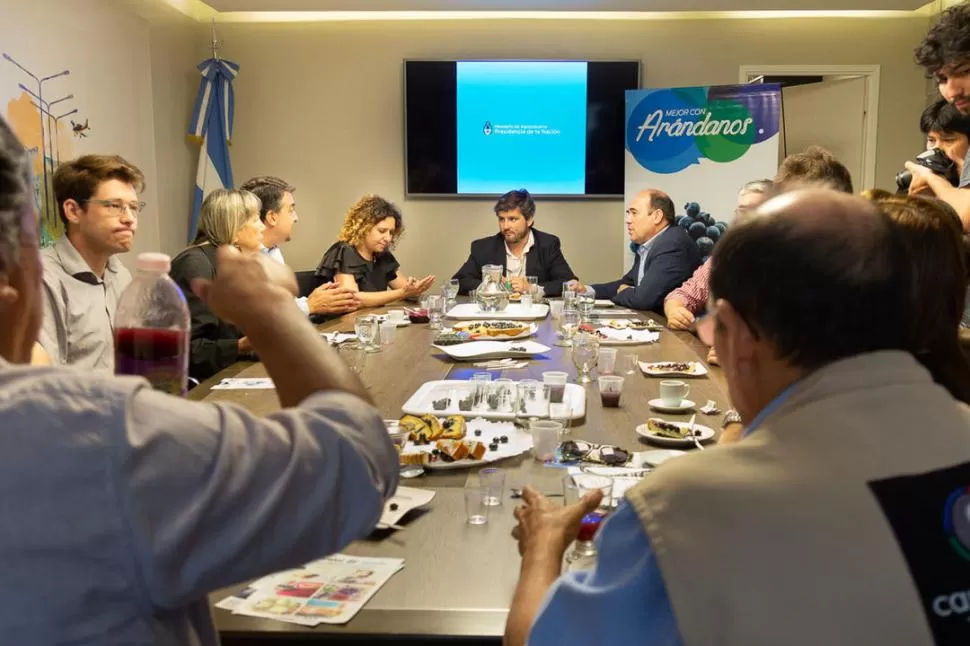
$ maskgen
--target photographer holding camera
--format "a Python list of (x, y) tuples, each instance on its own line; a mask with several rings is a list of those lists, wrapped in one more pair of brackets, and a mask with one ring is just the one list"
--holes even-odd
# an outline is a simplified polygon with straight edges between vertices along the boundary
[[(936, 80), (941, 96), (964, 116), (970, 115), (970, 4), (965, 2), (943, 12), (915, 52), (916, 62), (925, 69), (928, 75)], [(906, 168), (913, 177), (908, 192), (912, 194), (928, 192), (951, 205), (959, 215), (965, 231), (970, 231), (970, 165), (967, 161), (967, 153), (964, 147), (964, 160), (957, 184), (922, 163), (906, 162)]]

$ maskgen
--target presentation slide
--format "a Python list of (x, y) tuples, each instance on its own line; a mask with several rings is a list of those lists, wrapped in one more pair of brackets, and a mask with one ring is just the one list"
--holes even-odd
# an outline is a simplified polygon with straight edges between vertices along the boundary
[(587, 62), (469, 62), (457, 62), (457, 186), (459, 194), (500, 194), (521, 187), (537, 194), (581, 195), (585, 192), (586, 164)]

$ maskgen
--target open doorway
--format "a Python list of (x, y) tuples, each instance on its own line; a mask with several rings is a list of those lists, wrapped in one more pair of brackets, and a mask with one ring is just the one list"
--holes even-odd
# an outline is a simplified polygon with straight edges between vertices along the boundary
[(739, 72), (741, 83), (762, 82), (779, 82), (782, 86), (781, 156), (803, 150), (809, 145), (816, 144), (828, 149), (850, 169), (856, 189), (875, 186), (876, 141), (880, 69), (878, 65), (842, 66), (806, 66), (744, 65)]

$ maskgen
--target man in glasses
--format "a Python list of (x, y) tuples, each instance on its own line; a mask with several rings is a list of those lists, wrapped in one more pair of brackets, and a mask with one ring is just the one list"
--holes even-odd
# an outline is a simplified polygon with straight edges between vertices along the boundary
[(876, 644), (883, 646), (969, 643), (967, 552), (970, 548), (970, 411), (944, 390), (906, 349), (912, 347), (912, 261), (904, 233), (873, 205), (855, 197), (818, 189), (786, 193), (763, 204), (757, 217), (729, 230), (714, 250), (709, 316), (696, 325), (703, 338), (717, 347), (732, 400), (748, 425), (742, 441), (670, 460), (627, 491), (596, 536), (598, 559), (592, 570), (560, 574), (562, 553), (578, 530), (583, 514), (597, 507), (599, 492), (564, 508), (527, 487), (514, 531), (524, 561), (508, 620), (505, 644), (660, 644), (785, 645)]
[(114, 367), (112, 324), (119, 297), (131, 280), (130, 274), (115, 255), (131, 251), (139, 216), (144, 207), (138, 195), (144, 186), (144, 175), (138, 168), (119, 156), (85, 155), (75, 160), (61, 164), (54, 173), (53, 186), (59, 214), (66, 232), (52, 246), (43, 250), (44, 319), (39, 344), (51, 363), (111, 372)]

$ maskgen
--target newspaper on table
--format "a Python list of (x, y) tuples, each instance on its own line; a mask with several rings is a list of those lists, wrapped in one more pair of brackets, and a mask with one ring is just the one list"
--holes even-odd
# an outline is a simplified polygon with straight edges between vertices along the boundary
[(336, 554), (307, 564), (302, 567), (269, 575), (253, 582), (242, 590), (216, 604), (218, 608), (230, 611), (234, 614), (266, 618), (307, 626), (315, 626), (321, 623), (340, 624), (349, 622), (374, 594), (397, 572), (404, 567), (404, 559), (360, 557)]

